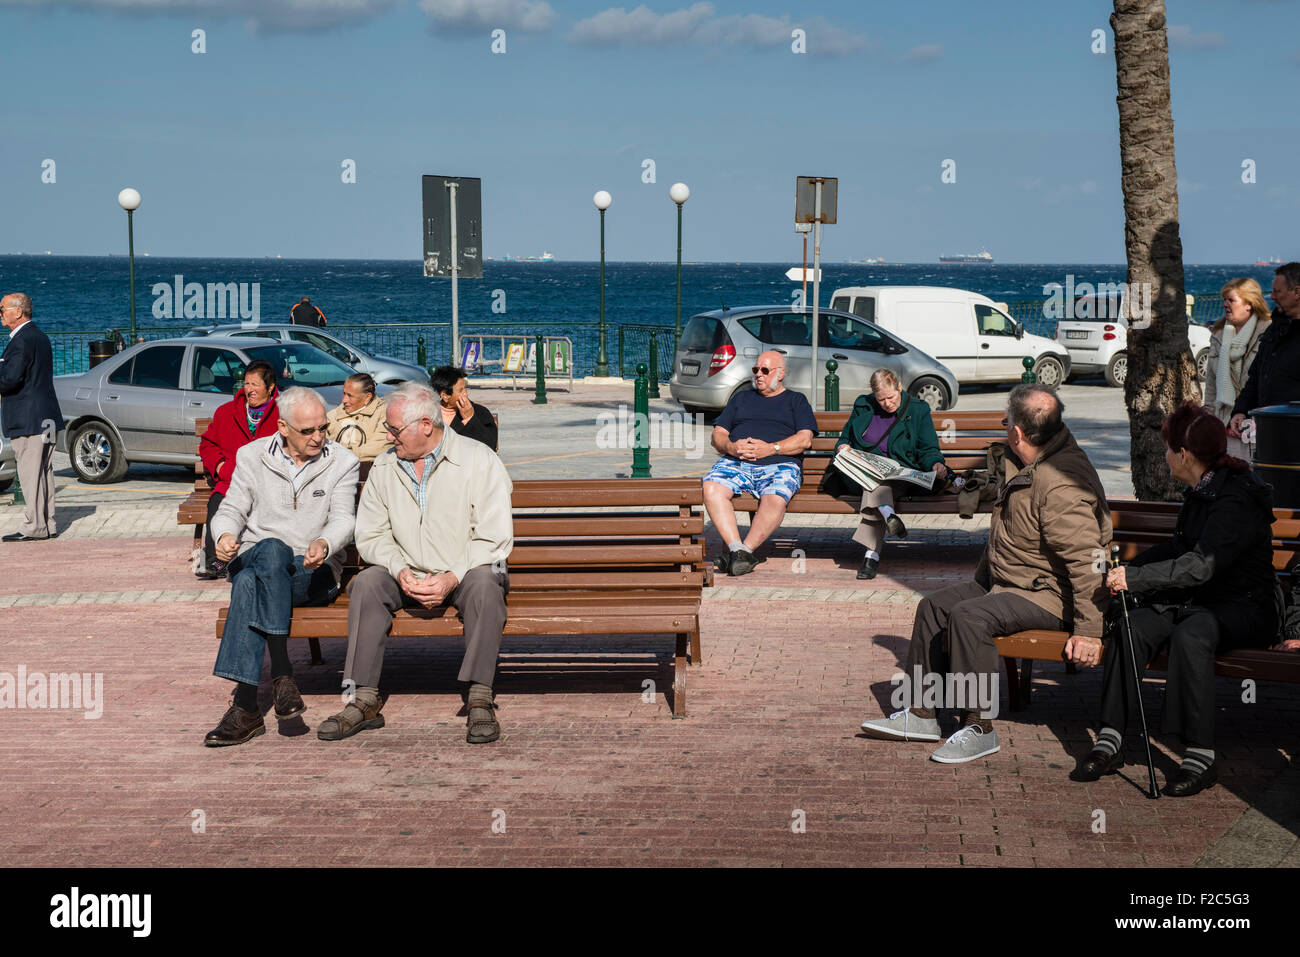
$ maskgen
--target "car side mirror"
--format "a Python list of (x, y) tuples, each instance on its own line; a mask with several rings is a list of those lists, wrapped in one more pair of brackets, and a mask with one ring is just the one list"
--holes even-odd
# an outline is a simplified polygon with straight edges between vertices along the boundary
[(353, 355), (348, 358), (349, 364), (354, 366), (360, 363), (360, 357)]

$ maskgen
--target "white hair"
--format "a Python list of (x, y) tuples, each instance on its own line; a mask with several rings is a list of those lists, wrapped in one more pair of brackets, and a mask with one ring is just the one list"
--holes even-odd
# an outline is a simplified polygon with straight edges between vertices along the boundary
[(310, 388), (295, 386), (280, 393), (277, 398), (277, 406), (281, 417), (290, 425), (296, 427), (297, 422), (296, 411), (304, 402), (313, 402), (319, 405), (323, 411), (326, 407), (323, 399), (316, 391)]
[(388, 408), (399, 404), (402, 424), (407, 425), (421, 418), (429, 418), (437, 430), (444, 427), (439, 398), (429, 385), (408, 381), (401, 385), (386, 397)]

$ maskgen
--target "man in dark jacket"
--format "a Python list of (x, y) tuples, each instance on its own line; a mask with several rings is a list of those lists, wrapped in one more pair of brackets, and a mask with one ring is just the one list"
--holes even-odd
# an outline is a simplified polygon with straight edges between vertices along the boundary
[(494, 451), (498, 451), (498, 426), (489, 409), (468, 399), (466, 370), (450, 365), (435, 368), (431, 377), (431, 385), (439, 396), (443, 422), (459, 434), (483, 443)]
[(303, 297), (291, 310), (291, 324), (295, 324), (322, 327), (327, 324), (324, 314), (317, 306), (313, 305), (308, 297)]
[(52, 348), (49, 339), (32, 321), (32, 300), (24, 293), (12, 293), (0, 299), (0, 315), (10, 335), (0, 360), (0, 423), (15, 452), (19, 480), (26, 498), (26, 510), (20, 531), (2, 537), (5, 542), (44, 540), (56, 535), (52, 460), (58, 431), (65, 428), (53, 386)]
[(1229, 436), (1240, 437), (1242, 425), (1251, 409), (1300, 399), (1300, 320), (1300, 269), (1300, 262), (1288, 262), (1275, 271), (1271, 295), (1277, 306), (1272, 315), (1272, 322), (1259, 341), (1258, 353), (1249, 371), (1247, 382), (1237, 397), (1228, 429)]

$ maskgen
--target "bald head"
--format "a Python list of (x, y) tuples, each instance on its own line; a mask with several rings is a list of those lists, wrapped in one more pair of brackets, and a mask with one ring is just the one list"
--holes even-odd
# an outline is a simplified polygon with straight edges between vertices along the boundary
[(1007, 415), (1007, 427), (1019, 429), (1025, 443), (1037, 449), (1046, 445), (1063, 427), (1064, 404), (1055, 392), (1044, 385), (1021, 385), (1014, 387), (1009, 396)]
[(761, 394), (771, 396), (779, 393), (784, 390), (783, 382), (786, 372), (784, 357), (780, 353), (773, 351), (766, 351), (759, 356), (755, 366), (758, 371), (754, 373), (755, 389)]

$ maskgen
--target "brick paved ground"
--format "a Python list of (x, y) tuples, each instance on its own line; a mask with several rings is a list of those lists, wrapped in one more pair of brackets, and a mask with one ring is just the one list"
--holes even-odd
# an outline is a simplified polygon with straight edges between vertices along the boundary
[[(754, 576), (721, 580), (705, 605), (704, 664), (689, 675), (689, 718), (674, 722), (661, 695), (643, 703), (643, 680), (671, 687), (670, 639), (507, 639), (499, 684), (504, 737), (492, 746), (467, 746), (454, 678), (460, 642), (399, 640), (389, 648), (387, 728), (335, 744), (316, 740), (314, 726), (336, 710), (345, 641), (326, 640), (324, 665), (311, 667), (304, 642), (292, 646), (307, 719), (233, 749), (204, 749), (200, 740), (224, 710), (228, 683), (209, 676), (216, 647), (212, 624), (226, 586), (196, 583), (183, 567), (185, 544), (180, 538), (65, 540), (5, 549), (0, 606), (16, 596), (31, 603), (0, 608), (0, 672), (103, 672), (103, 717), (93, 721), (69, 711), (5, 710), (0, 747), (8, 794), (0, 809), (0, 849), (10, 863), (39, 865), (268, 864), (901, 864), (1190, 865), (1208, 853), (1272, 784), (1293, 753), (1300, 689), (1261, 685), (1261, 705), (1242, 707), (1229, 683), (1220, 682), (1223, 784), (1191, 800), (1149, 802), (1139, 793), (1143, 767), (1092, 785), (1072, 784), (1065, 774), (1087, 747), (1100, 676), (1049, 667), (1030, 710), (999, 720), (1003, 751), (986, 760), (952, 768), (927, 761), (930, 746), (875, 742), (858, 734), (858, 723), (889, 708), (890, 677), (904, 652), (917, 593), (967, 575), (976, 547), (914, 543), (866, 587), (854, 580), (851, 547), (829, 548), (827, 529), (812, 527), (786, 536)], [(1105, 812), (1105, 833), (1092, 831), (1097, 810)], [(1152, 681), (1147, 702), (1158, 708), (1159, 681)], [(798, 574), (792, 548), (810, 552)], [(194, 833), (194, 811), (203, 812), (206, 831)], [(1162, 771), (1174, 765), (1162, 746)], [(199, 602), (167, 600), (179, 592)]]

